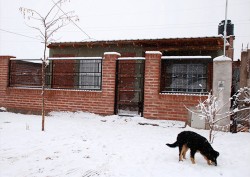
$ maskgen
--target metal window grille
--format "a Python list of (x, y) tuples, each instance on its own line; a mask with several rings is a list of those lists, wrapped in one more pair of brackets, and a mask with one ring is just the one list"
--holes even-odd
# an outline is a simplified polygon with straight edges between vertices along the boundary
[(161, 92), (190, 93), (207, 93), (207, 65), (204, 63), (183, 63), (179, 61), (173, 62), (175, 61), (168, 62), (165, 60), (163, 60), (162, 68), (161, 85)]
[(101, 60), (80, 60), (79, 75), (79, 88), (84, 89), (101, 89), (101, 77), (102, 65)]
[[(102, 59), (84, 59), (78, 60), (71, 59), (67, 60), (65, 59), (63, 60), (54, 60), (50, 61), (46, 69), (45, 75), (46, 85), (47, 88), (56, 89), (74, 89), (95, 90), (100, 90), (102, 83)], [(42, 87), (42, 76), (41, 72), (42, 68), (41, 63), (36, 63), (21, 61), (10, 61), (9, 87)]]
[(41, 87), (42, 85), (42, 67), (41, 63), (34, 62), (28, 61), (14, 60), (10, 60), (9, 71), (9, 86), (12, 87)]

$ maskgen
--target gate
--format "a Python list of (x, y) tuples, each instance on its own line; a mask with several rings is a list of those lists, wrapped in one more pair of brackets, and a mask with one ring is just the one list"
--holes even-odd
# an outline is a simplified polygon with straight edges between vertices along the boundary
[(144, 88), (144, 74), (145, 64), (144, 58), (140, 59), (133, 59), (129, 58), (131, 59), (121, 59), (117, 60), (116, 73), (116, 90), (115, 109), (115, 113), (119, 115), (139, 115), (143, 116)]

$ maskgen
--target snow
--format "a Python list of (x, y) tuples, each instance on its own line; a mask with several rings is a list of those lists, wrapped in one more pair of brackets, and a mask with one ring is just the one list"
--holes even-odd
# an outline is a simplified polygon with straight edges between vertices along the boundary
[(144, 53), (149, 54), (158, 54), (162, 55), (163, 54), (159, 51), (147, 51)]
[(117, 52), (104, 52), (104, 55), (116, 55), (121, 56), (121, 54)]
[(163, 56), (162, 59), (210, 59), (213, 57), (209, 56)]
[(213, 61), (232, 61), (232, 59), (228, 57), (224, 56), (220, 56), (215, 58), (214, 57)]
[[(54, 112), (46, 117), (45, 132), (41, 132), (41, 116), (17, 114), (5, 112), (0, 112), (0, 176), (3, 177), (53, 177), (57, 176), (64, 177), (89, 177), (93, 176), (108, 177), (157, 177), (168, 176), (217, 177), (221, 176), (230, 177), (234, 177), (238, 176), (245, 177), (250, 177), (249, 163), (250, 159), (249, 149), (250, 145), (250, 133), (240, 133), (234, 134), (223, 132), (218, 132), (212, 145), (214, 149), (220, 152), (218, 159), (218, 166), (208, 166), (203, 157), (198, 152), (196, 155), (196, 165), (192, 164), (189, 157), (182, 162), (178, 162), (178, 148), (169, 148), (165, 144), (174, 142), (178, 133), (184, 130), (192, 130), (208, 138), (208, 131), (194, 129), (189, 127), (183, 128), (184, 123), (175, 121), (150, 120), (139, 117), (120, 117), (116, 115), (103, 117), (98, 115), (80, 112), (73, 113), (67, 112)], [(144, 123), (144, 125), (139, 125), (139, 123)], [(155, 124), (160, 126), (153, 126)]]
[(145, 60), (145, 57), (119, 57), (118, 60)]
[(100, 59), (104, 59), (101, 57), (57, 57), (59, 58), (55, 57), (49, 57), (48, 60), (84, 60), (89, 59), (87, 60), (94, 59), (92, 60)]

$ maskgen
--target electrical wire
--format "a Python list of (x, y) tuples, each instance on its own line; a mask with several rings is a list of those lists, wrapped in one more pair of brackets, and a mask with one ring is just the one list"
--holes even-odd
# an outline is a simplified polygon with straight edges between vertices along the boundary
[(40, 39), (33, 37), (22, 34), (10, 31), (2, 29), (0, 29), (0, 31), (2, 31), (13, 34), (17, 35), (28, 38), (35, 39), (41, 41)]
[[(72, 23), (81, 31), (89, 38), (87, 39), (91, 39), (91, 37), (80, 27), (71, 19), (69, 18)], [(60, 11), (64, 13), (64, 16), (65, 14), (68, 18), (68, 15), (61, 9), (59, 5), (54, 2), (54, 0), (51, 1), (58, 7)]]

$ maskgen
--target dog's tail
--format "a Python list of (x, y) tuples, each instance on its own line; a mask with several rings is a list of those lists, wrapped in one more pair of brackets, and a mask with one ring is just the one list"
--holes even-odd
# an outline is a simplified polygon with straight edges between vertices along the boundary
[(166, 145), (172, 148), (174, 148), (178, 146), (178, 141), (174, 142), (176, 143), (171, 144), (167, 143)]

